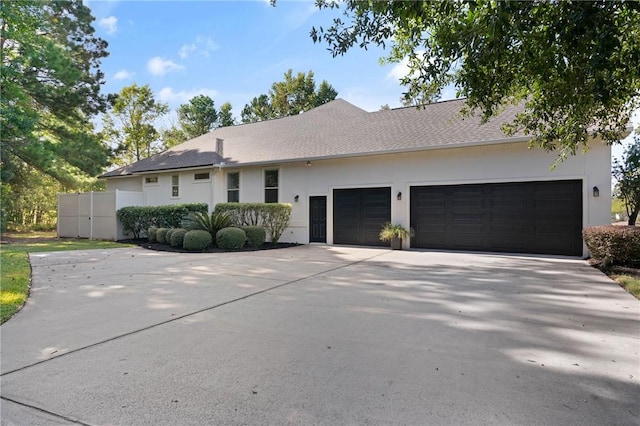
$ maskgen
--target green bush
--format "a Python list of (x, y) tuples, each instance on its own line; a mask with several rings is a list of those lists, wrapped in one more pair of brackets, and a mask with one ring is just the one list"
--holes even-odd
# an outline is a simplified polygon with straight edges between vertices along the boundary
[(217, 233), (220, 230), (227, 227), (232, 226), (231, 218), (225, 213), (212, 212), (210, 216), (205, 213), (196, 212), (188, 215), (182, 222), (182, 227), (189, 230), (196, 230), (198, 229), (208, 231), (214, 240)]
[(183, 238), (183, 248), (187, 250), (203, 250), (212, 244), (212, 238), (210, 233), (206, 231), (202, 230), (191, 230), (186, 232)]
[(158, 228), (154, 226), (147, 228), (147, 236), (149, 243), (156, 243), (157, 241), (157, 235), (156, 235)]
[(241, 228), (233, 227), (224, 228), (217, 232), (216, 237), (216, 243), (219, 248), (224, 249), (240, 249), (244, 247), (247, 237), (245, 233)]
[(157, 206), (148, 207), (136, 206), (125, 207), (117, 210), (117, 217), (122, 225), (124, 233), (131, 233), (135, 239), (139, 238), (143, 236), (148, 228), (152, 226), (170, 228), (176, 228), (180, 227), (181, 222), (189, 213), (196, 212), (208, 213), (208, 206), (205, 202), (188, 204)]
[(632, 226), (596, 226), (583, 229), (583, 237), (592, 257), (603, 262), (605, 266), (613, 264), (627, 266), (635, 266), (640, 264), (640, 227)]
[(170, 242), (172, 233), (178, 228), (170, 228), (167, 232), (165, 236), (165, 240), (168, 245)]
[(183, 245), (184, 236), (189, 231), (183, 228), (176, 228), (171, 234), (171, 236), (169, 240), (171, 246), (173, 247), (177, 247), (181, 248)]
[(292, 208), (291, 204), (281, 203), (220, 203), (215, 206), (214, 212), (227, 213), (232, 219), (234, 225), (238, 227), (247, 226), (263, 226), (269, 234), (272, 243), (277, 243), (285, 229), (289, 224)]
[(157, 242), (161, 244), (165, 244), (167, 243), (166, 236), (169, 230), (168, 228), (158, 228), (156, 232), (156, 236)]
[(266, 240), (266, 231), (263, 227), (255, 226), (245, 226), (241, 228), (245, 233), (247, 238), (247, 242), (249, 246), (255, 247), (259, 247), (263, 245)]

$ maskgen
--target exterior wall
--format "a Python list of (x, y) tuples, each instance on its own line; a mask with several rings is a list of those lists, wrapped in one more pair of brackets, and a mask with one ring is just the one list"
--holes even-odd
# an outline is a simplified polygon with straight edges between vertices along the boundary
[[(435, 150), (412, 153), (384, 155), (343, 159), (313, 161), (309, 167), (304, 162), (283, 164), (279, 167), (279, 201), (293, 204), (293, 209), (290, 227), (283, 233), (282, 241), (308, 243), (309, 196), (327, 196), (327, 244), (333, 244), (333, 190), (342, 188), (391, 187), (392, 195), (392, 222), (408, 227), (410, 222), (410, 186), (437, 185), (575, 179), (583, 179), (583, 226), (610, 224), (611, 179), (610, 174), (611, 155), (609, 146), (594, 142), (590, 151), (586, 154), (579, 153), (551, 169), (557, 158), (557, 153), (547, 153), (538, 149), (529, 150), (526, 143), (519, 143)], [(263, 171), (274, 167), (244, 167), (240, 175), (240, 202), (259, 202), (264, 200), (264, 190)], [(215, 203), (226, 201), (226, 191), (222, 191), (215, 196)], [(592, 186), (599, 186), (600, 198), (594, 198), (592, 194)], [(402, 193), (402, 200), (396, 200), (398, 191)], [(299, 202), (294, 202), (295, 195), (299, 195)], [(218, 178), (224, 180), (222, 172)]]

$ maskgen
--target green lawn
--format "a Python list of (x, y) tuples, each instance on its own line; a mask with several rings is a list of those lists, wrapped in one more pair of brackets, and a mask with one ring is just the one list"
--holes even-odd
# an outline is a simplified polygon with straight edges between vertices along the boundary
[(10, 243), (0, 245), (0, 323), (7, 321), (25, 302), (28, 296), (31, 274), (31, 270), (27, 254), (34, 252), (98, 249), (127, 247), (131, 245), (107, 241), (97, 241), (70, 239), (57, 239), (54, 232), (39, 232), (26, 234), (9, 234), (3, 235), (3, 242), (6, 238)]
[(608, 273), (608, 275), (627, 291), (632, 294), (637, 298), (640, 299), (640, 275), (611, 273)]

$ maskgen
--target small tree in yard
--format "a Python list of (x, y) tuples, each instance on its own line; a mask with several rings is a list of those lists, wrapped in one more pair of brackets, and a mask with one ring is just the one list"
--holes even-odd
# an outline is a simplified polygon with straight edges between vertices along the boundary
[(621, 161), (615, 160), (612, 168), (613, 176), (617, 180), (616, 191), (619, 198), (623, 200), (629, 218), (628, 225), (635, 225), (638, 214), (640, 211), (640, 133), (636, 132), (633, 142), (626, 150)]

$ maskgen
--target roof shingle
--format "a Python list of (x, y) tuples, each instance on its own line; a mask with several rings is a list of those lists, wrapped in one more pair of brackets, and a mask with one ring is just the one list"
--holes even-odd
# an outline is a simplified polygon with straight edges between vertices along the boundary
[[(164, 152), (104, 174), (100, 177), (115, 177), (144, 172), (197, 167), (220, 164), (237, 165), (256, 163), (273, 163), (348, 156), (368, 155), (488, 143), (509, 139), (522, 139), (522, 133), (507, 139), (501, 129), (503, 123), (511, 122), (520, 108), (516, 106), (507, 107), (501, 114), (483, 125), (478, 117), (461, 117), (460, 112), (465, 100), (448, 101), (425, 105), (421, 108), (411, 107), (379, 111), (369, 113), (341, 99), (337, 99), (299, 115), (255, 123), (218, 128), (211, 132), (176, 146)], [(216, 152), (216, 139), (223, 139), (223, 157)]]

